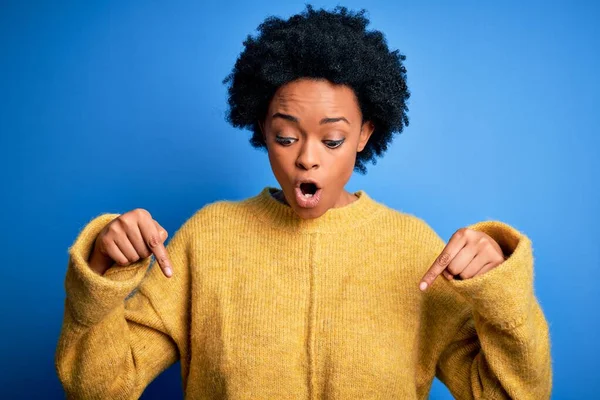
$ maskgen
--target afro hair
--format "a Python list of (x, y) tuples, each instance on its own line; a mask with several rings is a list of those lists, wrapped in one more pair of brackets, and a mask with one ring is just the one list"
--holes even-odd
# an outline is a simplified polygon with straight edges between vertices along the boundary
[(254, 148), (267, 148), (261, 132), (259, 122), (264, 120), (270, 102), (277, 89), (285, 84), (302, 78), (325, 79), (334, 84), (346, 85), (352, 88), (357, 98), (364, 121), (371, 121), (375, 128), (366, 146), (356, 157), (355, 171), (366, 173), (365, 163), (369, 162), (376, 163), (376, 157), (383, 154), (391, 142), (394, 133), (401, 133), (409, 123), (407, 101), (410, 96), (406, 81), (405, 55), (390, 50), (381, 31), (365, 30), (370, 21), (365, 16), (366, 10), (352, 12), (345, 7), (337, 6), (333, 11), (315, 10), (309, 4), (304, 11), (285, 20), (274, 16), (268, 17), (259, 26), (256, 38), (249, 35), (231, 73), (222, 82), (228, 85), (228, 106), (227, 121), (235, 127), (253, 130), (250, 142)]

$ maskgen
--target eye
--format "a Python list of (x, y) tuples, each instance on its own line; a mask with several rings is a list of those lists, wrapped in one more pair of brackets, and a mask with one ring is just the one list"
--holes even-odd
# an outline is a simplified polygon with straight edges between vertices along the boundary
[(330, 140), (324, 141), (324, 142), (328, 148), (334, 149), (342, 145), (342, 144), (345, 140), (346, 139), (343, 139), (339, 140)]
[(297, 139), (289, 137), (282, 137), (277, 135), (275, 138), (276, 142), (284, 146), (288, 146), (292, 144), (293, 142), (297, 140)]

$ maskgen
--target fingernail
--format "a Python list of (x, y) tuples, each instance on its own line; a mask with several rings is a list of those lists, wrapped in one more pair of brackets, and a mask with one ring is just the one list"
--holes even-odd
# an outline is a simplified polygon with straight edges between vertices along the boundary
[(171, 277), (173, 273), (172, 268), (170, 267), (166, 267), (165, 270), (166, 275), (169, 277)]
[(427, 288), (428, 285), (427, 282), (421, 282), (419, 286), (420, 290), (423, 291)]

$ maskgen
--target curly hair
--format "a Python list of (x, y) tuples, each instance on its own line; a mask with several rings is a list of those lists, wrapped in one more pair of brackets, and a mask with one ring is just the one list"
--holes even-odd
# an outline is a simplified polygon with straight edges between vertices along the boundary
[(357, 12), (350, 11), (345, 7), (337, 6), (333, 11), (315, 10), (308, 4), (304, 11), (285, 20), (274, 16), (268, 17), (258, 27), (259, 34), (255, 37), (249, 35), (231, 73), (222, 82), (228, 85), (228, 102), (229, 108), (226, 118), (234, 127), (251, 129), (253, 133), (249, 143), (256, 148), (267, 148), (261, 132), (259, 122), (264, 120), (271, 99), (280, 86), (300, 78), (325, 79), (334, 84), (343, 84), (352, 88), (357, 98), (364, 121), (371, 121), (375, 128), (365, 148), (357, 154), (354, 170), (366, 174), (365, 162), (376, 164), (376, 156), (381, 156), (391, 142), (394, 133), (401, 133), (409, 123), (406, 103), (410, 95), (406, 82), (406, 69), (402, 62), (407, 57), (396, 50), (390, 52), (383, 34), (379, 31), (365, 29), (369, 22), (364, 9)]

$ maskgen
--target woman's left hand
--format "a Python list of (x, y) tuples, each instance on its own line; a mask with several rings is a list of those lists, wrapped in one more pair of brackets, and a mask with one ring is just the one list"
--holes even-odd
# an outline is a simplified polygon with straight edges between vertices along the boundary
[(423, 291), (432, 284), (437, 277), (442, 273), (448, 279), (467, 279), (484, 274), (501, 264), (506, 259), (500, 246), (495, 240), (485, 233), (464, 227), (458, 230), (453, 234), (448, 243), (432, 265), (423, 277), (420, 284), (420, 289)]

